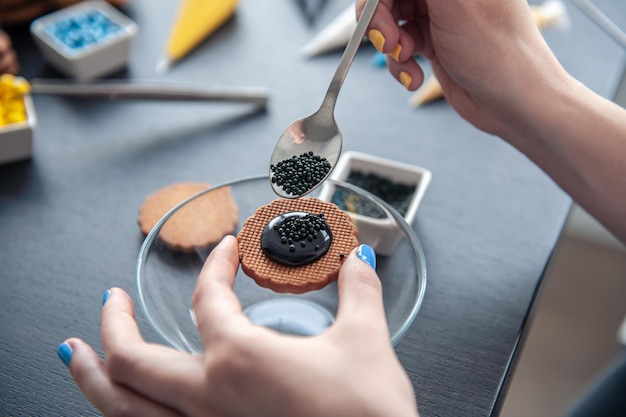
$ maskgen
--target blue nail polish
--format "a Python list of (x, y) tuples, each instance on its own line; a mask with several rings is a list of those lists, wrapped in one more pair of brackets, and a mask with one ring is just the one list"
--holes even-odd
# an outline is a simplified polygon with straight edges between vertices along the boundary
[(365, 244), (361, 244), (358, 248), (356, 252), (357, 257), (369, 265), (375, 270), (376, 268), (376, 256), (375, 252), (373, 248)]
[(102, 305), (104, 305), (107, 301), (111, 293), (111, 291), (112, 290), (108, 289), (104, 292), (102, 300)]
[(68, 343), (64, 342), (63, 343), (59, 345), (57, 349), (57, 353), (62, 362), (67, 366), (69, 366), (72, 355), (72, 349)]

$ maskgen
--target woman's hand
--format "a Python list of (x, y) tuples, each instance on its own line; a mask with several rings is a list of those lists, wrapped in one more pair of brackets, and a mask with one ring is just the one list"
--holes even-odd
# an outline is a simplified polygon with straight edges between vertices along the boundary
[(346, 260), (339, 277), (339, 310), (335, 324), (317, 337), (298, 337), (283, 335), (251, 323), (243, 313), (232, 288), (239, 261), (236, 238), (227, 236), (211, 253), (201, 272), (193, 298), (193, 305), (205, 351), (200, 355), (185, 354), (160, 345), (148, 344), (142, 340), (133, 316), (132, 300), (121, 289), (113, 288), (103, 308), (101, 337), (105, 356), (104, 363), (88, 345), (78, 339), (70, 339), (60, 346), (60, 356), (67, 361), (72, 375), (89, 400), (106, 415), (169, 416), (323, 416), (417, 416), (412, 387), (391, 346), (383, 308), (380, 282), (373, 268), (358, 257), (356, 249)]
[(4, 31), (0, 30), (0, 74), (10, 74), (17, 75), (19, 70), (19, 66), (16, 54), (12, 47), (11, 41), (8, 35)]
[[(430, 59), (433, 70), (442, 87), (447, 100), (459, 114), (479, 129), (501, 137), (522, 152), (540, 167), (564, 190), (622, 241), (626, 244), (626, 217), (623, 203), (626, 199), (626, 169), (622, 159), (626, 152), (626, 112), (623, 108), (600, 96), (567, 74), (544, 41), (534, 21), (526, 0), (381, 0), (370, 26), (369, 38), (379, 50), (386, 54), (389, 71), (409, 89), (414, 90), (422, 83), (423, 75), (413, 57), (418, 54)], [(365, 0), (357, 0), (357, 15), (363, 9)]]
[[(378, 49), (387, 55), (387, 62), (390, 73), (410, 90), (418, 89), (423, 80), (423, 73), (413, 56), (420, 55), (430, 60), (434, 73), (441, 84), (448, 102), (465, 118), (480, 129), (494, 134), (505, 135), (512, 124), (527, 110), (524, 106), (535, 106), (541, 95), (571, 81), (545, 43), (534, 21), (526, 0), (381, 0), (370, 26), (369, 38)], [(361, 13), (366, 0), (357, 0), (357, 15)]]

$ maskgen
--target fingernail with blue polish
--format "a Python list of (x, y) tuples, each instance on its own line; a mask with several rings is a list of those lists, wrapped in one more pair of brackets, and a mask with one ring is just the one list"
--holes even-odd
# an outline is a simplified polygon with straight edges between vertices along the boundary
[(375, 252), (373, 248), (365, 244), (361, 244), (358, 248), (356, 252), (357, 257), (369, 265), (375, 270), (376, 268), (376, 257)]
[(67, 366), (69, 366), (72, 355), (72, 349), (68, 343), (67, 342), (63, 342), (63, 343), (59, 345), (57, 349), (57, 353), (62, 362)]
[(104, 292), (102, 300), (102, 305), (104, 305), (107, 301), (111, 293), (111, 291), (112, 290), (108, 289)]

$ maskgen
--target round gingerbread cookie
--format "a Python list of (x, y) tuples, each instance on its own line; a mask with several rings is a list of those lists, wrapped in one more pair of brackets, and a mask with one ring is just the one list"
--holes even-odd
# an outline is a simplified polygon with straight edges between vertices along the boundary
[[(213, 190), (193, 199), (178, 210), (163, 224), (158, 236), (166, 245), (172, 249), (183, 251), (192, 251), (197, 247), (204, 247), (219, 242), (225, 235), (234, 233), (238, 219), (238, 210), (229, 186)], [(184, 200), (196, 194), (209, 188), (211, 184), (190, 182), (172, 184), (157, 191), (146, 198), (139, 211), (138, 218), (139, 227), (144, 234), (148, 234), (160, 219), (171, 209)]]
[[(238, 235), (240, 257), (242, 270), (260, 286), (282, 293), (301, 293), (320, 289), (337, 279), (340, 268), (345, 258), (358, 243), (356, 227), (352, 223), (349, 215), (341, 210), (336, 205), (314, 198), (300, 198), (296, 199), (279, 199), (257, 209), (255, 213), (245, 221)], [(280, 241), (282, 235), (284, 248), (277, 249), (296, 254), (300, 251), (304, 252), (321, 251), (317, 259), (307, 264), (295, 266), (286, 262), (273, 260), (266, 244), (261, 242), (273, 233), (277, 234), (270, 239)], [(328, 239), (314, 237), (305, 230), (309, 227), (319, 230), (320, 218), (323, 224), (321, 228), (326, 238), (330, 235), (330, 244), (324, 248), (322, 243), (316, 243), (316, 240), (324, 241)], [(291, 228), (285, 223), (298, 223), (306, 238), (284, 236), (283, 229)]]

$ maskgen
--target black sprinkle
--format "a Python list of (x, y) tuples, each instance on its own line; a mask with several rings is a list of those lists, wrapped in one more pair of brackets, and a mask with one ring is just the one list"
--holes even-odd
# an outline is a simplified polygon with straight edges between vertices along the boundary
[(302, 247), (306, 247), (306, 241), (311, 242), (317, 237), (317, 233), (321, 228), (326, 229), (327, 225), (325, 220), (321, 215), (308, 213), (303, 216), (294, 216), (286, 218), (282, 223), (281, 226), (276, 232), (280, 234), (281, 243), (291, 245), (300, 241)]
[[(370, 192), (386, 202), (404, 216), (406, 214), (414, 192), (415, 186), (396, 182), (390, 180), (374, 174), (351, 170), (346, 181)], [(382, 218), (386, 217), (382, 210), (364, 199), (361, 199), (350, 190), (337, 190), (331, 201), (344, 210), (354, 212), (373, 218)]]
[(316, 155), (309, 151), (282, 161), (270, 166), (273, 175), (272, 182), (283, 188), (286, 193), (296, 196), (303, 195), (312, 189), (322, 181), (331, 170), (331, 164), (326, 158)]

